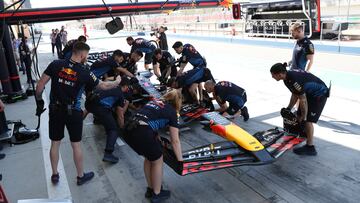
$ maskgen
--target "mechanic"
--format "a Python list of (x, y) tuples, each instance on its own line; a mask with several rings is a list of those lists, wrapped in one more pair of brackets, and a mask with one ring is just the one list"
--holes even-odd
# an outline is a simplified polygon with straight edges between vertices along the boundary
[[(234, 116), (238, 116), (242, 115), (245, 122), (249, 119), (249, 115), (247, 107), (245, 105), (247, 98), (246, 91), (242, 88), (233, 83), (226, 81), (222, 81), (215, 84), (215, 82), (211, 80), (207, 80), (205, 84), (205, 90), (209, 93), (213, 93), (213, 95), (220, 107), (220, 108), (215, 111), (217, 111), (221, 112), (223, 116), (233, 115)], [(230, 106), (227, 106), (226, 102), (228, 102)]]
[(181, 58), (180, 59), (180, 68), (178, 72), (178, 76), (182, 74), (184, 69), (188, 62), (195, 68), (202, 68), (206, 67), (206, 61), (194, 47), (193, 45), (189, 44), (187, 44), (183, 45), (183, 43), (179, 41), (178, 41), (174, 43), (172, 47), (176, 52), (178, 54), (182, 54)]
[[(86, 110), (94, 114), (104, 127), (107, 135), (105, 151), (103, 158), (103, 161), (113, 163), (117, 163), (119, 160), (119, 158), (113, 155), (113, 153), (116, 141), (119, 134), (119, 127), (122, 128), (124, 127), (124, 114), (126, 110), (128, 105), (128, 101), (124, 100), (124, 96), (123, 92), (126, 93), (129, 88), (130, 80), (126, 77), (122, 77), (119, 87), (107, 90), (103, 90), (97, 89), (88, 95), (86, 101)], [(113, 116), (115, 112), (117, 119)]]
[(149, 67), (152, 62), (152, 59), (156, 46), (154, 45), (149, 41), (145, 39), (141, 38), (133, 39), (133, 37), (129, 36), (131, 37), (127, 37), (126, 42), (127, 40), (128, 45), (131, 46), (131, 50), (130, 53), (132, 53), (136, 50), (138, 50), (144, 53), (145, 53), (145, 59), (144, 66), (147, 71), (150, 67)]
[(292, 34), (293, 38), (297, 40), (294, 48), (290, 67), (291, 70), (299, 69), (301, 70), (305, 70), (309, 72), (312, 66), (314, 58), (314, 46), (312, 42), (305, 36), (304, 31), (303, 25), (299, 23), (295, 23), (291, 26), (290, 30)]
[(162, 50), (159, 48), (154, 51), (153, 62), (153, 66), (154, 72), (160, 82), (165, 84), (170, 75), (170, 77), (176, 77), (177, 73), (177, 70), (175, 64), (175, 60), (174, 58), (168, 51)]
[(90, 89), (97, 87), (104, 90), (113, 88), (119, 85), (121, 78), (119, 77), (114, 82), (104, 82), (100, 81), (84, 66), (90, 49), (88, 45), (82, 42), (78, 42), (74, 44), (71, 59), (55, 60), (49, 64), (37, 84), (36, 91), (36, 96), (37, 104), (36, 115), (40, 116), (44, 110), (44, 102), (42, 99), (42, 93), (47, 83), (51, 79), (51, 85), (49, 111), (49, 136), (51, 141), (50, 158), (52, 169), (52, 173), (51, 180), (53, 184), (58, 184), (60, 176), (57, 169), (59, 158), (59, 149), (61, 141), (64, 136), (64, 129), (66, 125), (68, 131), (73, 151), (73, 156), (77, 172), (77, 185), (81, 185), (95, 177), (93, 172), (85, 173), (83, 169), (83, 156), (80, 143), (82, 138), (83, 114), (79, 104), (84, 87)]
[(123, 55), (124, 60), (119, 64), (119, 66), (116, 71), (117, 72), (122, 76), (125, 75), (131, 77), (135, 77), (135, 75), (137, 71), (137, 62), (143, 57), (143, 53), (139, 50), (136, 50), (131, 53), (132, 54), (124, 52)]
[(124, 56), (122, 51), (120, 50), (115, 50), (111, 56), (104, 59), (100, 59), (96, 61), (90, 66), (90, 70), (96, 77), (100, 79), (100, 78), (104, 77), (105, 80), (108, 77), (114, 76), (114, 70), (116, 70), (124, 60)]
[[(307, 138), (306, 145), (294, 149), (294, 153), (301, 155), (311, 155), (315, 156), (317, 152), (314, 146), (313, 140), (314, 128), (313, 123), (317, 123), (320, 116), (328, 98), (330, 94), (330, 90), (322, 80), (310, 73), (306, 72), (302, 70), (292, 70), (288, 71), (286, 70), (287, 64), (277, 63), (271, 67), (270, 71), (274, 79), (278, 81), (283, 80), (285, 85), (290, 91), (292, 94), (287, 110), (291, 110), (299, 99), (298, 118), (299, 123), (305, 123), (305, 131)], [(283, 111), (287, 109), (282, 109)]]
[(194, 103), (201, 105), (203, 104), (203, 89), (198, 85), (201, 83), (209, 80), (213, 80), (213, 78), (211, 72), (208, 68), (203, 68), (197, 67), (188, 71), (187, 71), (176, 77), (170, 78), (168, 82), (168, 86), (178, 89), (183, 89), (188, 90), (190, 94)]
[(161, 26), (160, 27), (158, 31), (157, 38), (159, 45), (160, 49), (163, 50), (168, 50), (167, 36), (166, 36), (165, 32), (167, 29), (167, 27)]
[(79, 39), (73, 39), (67, 42), (67, 43), (62, 51), (62, 59), (70, 59), (72, 55), (72, 50), (75, 43), (81, 41), (79, 42), (84, 42), (84, 44), (87, 40), (88, 39), (84, 36), (82, 35), (77, 38)]
[(164, 95), (161, 100), (148, 102), (142, 109), (140, 109), (131, 121), (126, 124), (126, 133), (124, 137), (125, 141), (140, 155), (145, 156), (144, 165), (144, 170), (147, 183), (148, 186), (145, 195), (146, 198), (151, 198), (151, 202), (159, 202), (170, 197), (170, 191), (162, 189), (163, 159), (162, 145), (157, 131), (169, 125), (169, 129), (172, 148), (178, 161), (183, 161), (180, 141), (179, 138), (178, 115), (182, 104), (181, 93), (176, 90), (172, 90)]

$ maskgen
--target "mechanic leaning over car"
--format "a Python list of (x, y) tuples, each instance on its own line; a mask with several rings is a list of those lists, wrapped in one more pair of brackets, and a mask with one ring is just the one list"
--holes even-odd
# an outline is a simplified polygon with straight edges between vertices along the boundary
[(122, 78), (119, 86), (108, 90), (97, 89), (88, 94), (86, 100), (85, 104), (86, 110), (94, 114), (96, 117), (104, 127), (107, 135), (105, 151), (103, 158), (103, 161), (113, 163), (117, 163), (119, 160), (119, 158), (113, 155), (113, 153), (116, 141), (120, 133), (119, 128), (124, 128), (124, 114), (127, 109), (129, 102), (124, 99), (124, 93), (128, 93), (130, 81), (126, 76)]
[(154, 52), (153, 61), (153, 65), (154, 73), (157, 77), (160, 82), (164, 84), (166, 84), (167, 81), (169, 77), (175, 77), (177, 74), (177, 69), (175, 65), (175, 59), (168, 51), (162, 50), (158, 48)]
[(130, 53), (132, 53), (136, 50), (138, 50), (144, 53), (145, 53), (145, 57), (144, 66), (147, 71), (150, 67), (149, 67), (152, 62), (153, 55), (156, 48), (156, 46), (149, 41), (145, 39), (141, 38), (138, 38), (134, 39), (134, 38), (130, 36), (131, 37), (127, 37), (126, 40), (129, 46), (131, 46), (131, 50)]
[(96, 77), (100, 79), (100, 78), (104, 77), (104, 79), (115, 75), (114, 70), (119, 67), (122, 62), (123, 64), (124, 59), (123, 52), (120, 50), (115, 50), (112, 55), (106, 58), (97, 60), (90, 66), (90, 70)]
[(59, 160), (59, 149), (61, 141), (64, 136), (65, 125), (68, 131), (73, 151), (73, 157), (77, 171), (77, 185), (81, 185), (95, 177), (93, 172), (85, 173), (83, 167), (83, 155), (80, 142), (82, 138), (83, 118), (83, 113), (80, 105), (81, 95), (83, 94), (84, 88), (88, 89), (92, 89), (96, 87), (104, 90), (113, 88), (119, 85), (121, 79), (119, 76), (114, 82), (103, 82), (98, 80), (95, 75), (88, 70), (85, 65), (90, 48), (86, 43), (80, 42), (76, 42), (73, 47), (72, 51), (72, 55), (70, 59), (59, 60), (55, 60), (48, 65), (37, 84), (36, 91), (37, 109), (35, 114), (40, 115), (44, 110), (44, 102), (42, 99), (42, 92), (51, 78), (51, 85), (49, 111), (49, 135), (51, 142), (50, 153), (50, 157), (52, 169), (52, 173), (51, 180), (53, 184), (57, 184), (60, 178), (57, 167)]
[(185, 91), (189, 91), (190, 94), (192, 98), (193, 103), (202, 104), (203, 104), (203, 90), (202, 88), (198, 88), (201, 83), (209, 80), (213, 80), (213, 78), (211, 72), (208, 68), (201, 68), (197, 67), (195, 68), (190, 70), (183, 73), (175, 78), (175, 77), (169, 79), (168, 84), (170, 87), (178, 89), (185, 89)]
[(162, 145), (157, 131), (169, 125), (171, 144), (178, 161), (183, 161), (180, 141), (179, 138), (178, 114), (182, 104), (182, 98), (181, 93), (177, 90), (172, 90), (167, 93), (159, 100), (152, 101), (143, 106), (129, 122), (125, 124), (125, 134), (124, 139), (133, 150), (139, 154), (145, 157), (144, 164), (144, 170), (147, 183), (148, 186), (145, 195), (146, 198), (151, 198), (151, 202), (157, 202), (166, 199), (170, 197), (170, 191), (162, 189), (163, 157)]
[[(299, 123), (304, 122), (305, 124), (305, 131), (307, 138), (306, 144), (304, 146), (296, 148), (292, 151), (299, 155), (310, 155), (314, 156), (318, 154), (314, 146), (313, 140), (314, 128), (313, 123), (317, 123), (320, 116), (328, 98), (330, 94), (330, 90), (323, 81), (314, 75), (305, 71), (301, 70), (286, 70), (287, 64), (277, 63), (271, 67), (270, 71), (274, 79), (278, 81), (283, 80), (285, 85), (290, 91), (292, 94), (290, 101), (286, 109), (291, 110), (299, 99), (299, 108), (297, 109), (298, 119)], [(283, 112), (285, 109), (282, 109)]]
[(123, 52), (122, 58), (123, 56), (123, 60), (119, 65), (119, 66), (116, 70), (121, 76), (125, 76), (124, 75), (131, 77), (135, 77), (135, 75), (137, 72), (137, 62), (143, 57), (143, 53), (139, 50), (136, 50), (131, 53), (129, 53)]
[[(219, 105), (220, 105), (220, 109), (215, 110), (219, 112), (224, 116), (230, 115), (237, 116), (242, 115), (245, 122), (249, 119), (249, 115), (247, 107), (245, 105), (247, 98), (246, 91), (242, 88), (233, 83), (227, 81), (223, 81), (216, 83), (212, 80), (208, 80), (205, 84), (205, 90), (209, 93), (213, 93), (214, 97)], [(228, 102), (230, 106), (227, 106), (226, 102)]]

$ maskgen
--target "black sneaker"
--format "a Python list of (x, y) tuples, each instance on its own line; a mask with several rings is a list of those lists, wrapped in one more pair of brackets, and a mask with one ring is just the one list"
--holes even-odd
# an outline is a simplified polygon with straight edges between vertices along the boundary
[(57, 174), (53, 174), (51, 177), (51, 181), (53, 184), (57, 184), (58, 183), (60, 178), (59, 173)]
[(115, 156), (111, 153), (105, 153), (103, 159), (104, 162), (108, 162), (114, 164), (118, 162), (119, 160), (119, 158)]
[(151, 198), (153, 195), (153, 189), (148, 187), (147, 188), (145, 195), (145, 198)]
[(161, 190), (159, 194), (155, 194), (154, 192), (151, 198), (151, 203), (157, 203), (162, 202), (162, 201), (167, 199), (170, 198), (170, 191), (168, 190)]
[(244, 121), (248, 121), (249, 119), (249, 115), (248, 110), (246, 106), (244, 106), (241, 110), (241, 114), (243, 117)]
[(317, 154), (317, 152), (314, 146), (304, 145), (304, 146), (296, 148), (293, 149), (293, 152), (298, 155), (316, 156)]
[(89, 173), (84, 173), (82, 177), (77, 177), (77, 184), (78, 186), (82, 185), (88, 181), (90, 181), (94, 176), (94, 172), (87, 172)]
[(6, 155), (4, 154), (0, 154), (0, 160), (4, 158), (5, 158)]

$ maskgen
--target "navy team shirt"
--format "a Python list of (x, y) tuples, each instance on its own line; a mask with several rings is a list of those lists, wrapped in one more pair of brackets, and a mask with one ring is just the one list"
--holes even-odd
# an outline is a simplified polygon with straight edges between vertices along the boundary
[(223, 81), (219, 82), (215, 85), (214, 90), (215, 95), (219, 97), (222, 101), (224, 104), (226, 101), (230, 103), (230, 105), (237, 105), (239, 109), (240, 108), (243, 108), (242, 107), (246, 101), (244, 99), (245, 90), (242, 88), (238, 86), (233, 83), (226, 81)]
[(305, 69), (307, 62), (307, 55), (313, 55), (314, 53), (314, 46), (312, 42), (306, 37), (302, 39), (297, 41), (293, 51), (292, 61), (290, 69), (293, 70), (297, 69), (304, 70), (306, 70)]
[(328, 89), (325, 83), (320, 79), (314, 75), (305, 71), (299, 70), (291, 70), (287, 72), (286, 80), (285, 78), (284, 83), (286, 86), (293, 94), (300, 95), (306, 94), (306, 96), (315, 97), (319, 97), (327, 95), (328, 91)]
[(138, 50), (144, 53), (149, 53), (153, 52), (156, 48), (155, 45), (154, 45), (149, 41), (145, 39), (141, 38), (136, 38), (138, 39), (135, 39), (132, 45), (131, 50), (130, 52), (132, 53), (136, 50)]
[(96, 76), (87, 69), (86, 69), (84, 65), (67, 59), (63, 60), (56, 60), (50, 63), (44, 73), (50, 77), (51, 81), (50, 104), (55, 104), (59, 103), (65, 105), (72, 104), (72, 108), (76, 110), (81, 110), (81, 97), (84, 91), (84, 88), (89, 89), (93, 89), (98, 85), (99, 81)]
[(98, 93), (100, 101), (99, 103), (104, 107), (107, 108), (111, 108), (119, 106), (122, 107), (124, 106), (124, 95), (120, 87), (116, 87), (108, 90), (101, 90), (99, 89), (95, 90), (95, 93)]
[(161, 72), (165, 70), (163, 69), (166, 68), (169, 66), (173, 66), (175, 62), (175, 60), (173, 56), (167, 51), (162, 51), (162, 56), (160, 60), (157, 60), (154, 54), (153, 59), (153, 65), (156, 65), (158, 62), (160, 67)]
[(95, 61), (91, 66), (90, 68), (91, 72), (93, 72), (95, 76), (99, 78), (107, 73), (108, 73), (114, 69), (118, 67), (119, 67), (119, 65), (112, 56), (111, 56), (104, 59)]
[(157, 101), (152, 101), (148, 103), (145, 106), (137, 112), (135, 116), (136, 118), (145, 122), (154, 130), (152, 131), (156, 131), (165, 127), (168, 125), (172, 127), (178, 128), (179, 127), (178, 123), (178, 119), (176, 111), (173, 106), (167, 103), (163, 104)]
[(193, 45), (189, 44), (185, 44), (184, 46), (183, 44), (183, 48), (181, 60), (183, 63), (187, 63), (188, 62), (195, 67), (197, 67), (206, 66), (205, 61), (198, 51), (195, 49)]

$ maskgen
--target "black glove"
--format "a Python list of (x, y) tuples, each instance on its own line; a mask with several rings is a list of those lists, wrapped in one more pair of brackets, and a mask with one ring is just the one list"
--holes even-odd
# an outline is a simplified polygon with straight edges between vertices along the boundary
[(36, 109), (36, 114), (34, 115), (39, 116), (47, 109), (45, 108), (44, 107), (44, 100), (40, 99), (42, 100), (37, 100), (36, 103), (37, 108)]
[(289, 118), (293, 117), (293, 112), (292, 114), (291, 109), (287, 108), (282, 108), (280, 112), (281, 116), (284, 118)]

